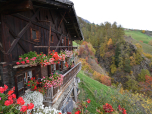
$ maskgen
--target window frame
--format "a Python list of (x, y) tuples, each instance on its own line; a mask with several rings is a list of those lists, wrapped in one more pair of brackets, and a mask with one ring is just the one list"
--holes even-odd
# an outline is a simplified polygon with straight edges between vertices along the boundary
[(49, 42), (53, 43), (54, 42), (54, 38), (52, 34), (51, 37), (51, 41)]
[[(39, 30), (32, 28), (30, 28), (31, 36), (31, 40), (35, 42), (40, 42), (40, 34)], [(36, 39), (33, 39), (33, 31), (36, 31)]]

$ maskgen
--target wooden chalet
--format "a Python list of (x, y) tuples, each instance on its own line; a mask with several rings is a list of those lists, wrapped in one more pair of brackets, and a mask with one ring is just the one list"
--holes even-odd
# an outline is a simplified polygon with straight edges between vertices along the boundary
[[(8, 85), (11, 89), (14, 85), (16, 88), (16, 92), (17, 96), (24, 94), (26, 90), (25, 75), (30, 75), (37, 79), (47, 75), (51, 72), (48, 66), (43, 68), (39, 65), (31, 67), (26, 66), (22, 67), (14, 67), (16, 62), (18, 61), (20, 55), (31, 51), (35, 51), (38, 53), (42, 52), (46, 54), (51, 50), (54, 50), (58, 52), (62, 49), (66, 49), (71, 50), (76, 47), (72, 47), (72, 40), (83, 40), (83, 36), (80, 29), (77, 17), (75, 12), (74, 5), (71, 1), (67, 0), (0, 0), (0, 87), (4, 84)], [(49, 102), (52, 106), (57, 101), (62, 94), (65, 89), (70, 86), (70, 81), (74, 80), (74, 79), (81, 68), (81, 63), (78, 63), (71, 69), (64, 73), (64, 84), (59, 88), (55, 89), (51, 88), (49, 95), (51, 99)], [(44, 99), (47, 101), (48, 96)], [(61, 101), (66, 101), (62, 99)], [(61, 108), (61, 103), (59, 103)]]

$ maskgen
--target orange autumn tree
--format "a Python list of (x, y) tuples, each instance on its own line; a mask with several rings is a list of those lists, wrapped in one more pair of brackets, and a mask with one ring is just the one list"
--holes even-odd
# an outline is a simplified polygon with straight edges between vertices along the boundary
[(148, 93), (149, 95), (152, 94), (152, 77), (151, 77), (147, 75), (145, 75), (145, 77), (146, 81), (144, 82), (140, 82), (141, 88), (142, 86), (142, 91)]

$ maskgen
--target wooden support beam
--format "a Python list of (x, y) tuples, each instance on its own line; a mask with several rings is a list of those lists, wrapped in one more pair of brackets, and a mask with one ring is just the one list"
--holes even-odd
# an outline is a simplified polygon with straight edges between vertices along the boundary
[(58, 31), (59, 29), (59, 28), (63, 20), (66, 13), (65, 11), (64, 15), (61, 20), (58, 26)]
[(49, 55), (50, 49), (51, 37), (51, 22), (50, 25), (49, 36), (48, 49), (48, 57)]
[(55, 52), (56, 52), (61, 41), (62, 36), (61, 34), (59, 41), (55, 50)]
[[(50, 48), (61, 47), (61, 48), (68, 47), (74, 47), (74, 48), (78, 46), (50, 46)], [(34, 46), (34, 48), (48, 48), (48, 46)]]
[(15, 38), (16, 38), (12, 43), (10, 48), (7, 52), (7, 54), (10, 54), (18, 42), (22, 36), (30, 26), (31, 24), (32, 19), (33, 21), (33, 17), (34, 19), (37, 14), (38, 14), (39, 10), (40, 9), (38, 9), (35, 14), (31, 17), (29, 22), (18, 34)]
[(55, 22), (52, 15), (52, 13), (49, 9), (49, 11), (53, 24), (55, 24)]

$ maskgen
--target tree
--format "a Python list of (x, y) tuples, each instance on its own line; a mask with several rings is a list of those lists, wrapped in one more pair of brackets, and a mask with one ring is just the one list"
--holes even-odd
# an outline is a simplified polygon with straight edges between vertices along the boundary
[(152, 40), (150, 40), (148, 44), (152, 46)]
[(112, 45), (112, 41), (111, 37), (108, 41), (107, 45), (109, 46)]
[(141, 82), (139, 83), (142, 88), (142, 90), (140, 91), (148, 93), (149, 96), (151, 94), (152, 96), (152, 77), (151, 77), (147, 75), (145, 75), (145, 79), (146, 81), (145, 82)]
[(140, 73), (138, 75), (138, 81), (146, 81), (145, 77), (146, 75), (150, 76), (150, 74), (148, 70), (146, 69), (142, 69)]
[(145, 33), (145, 30), (142, 30), (142, 33)]
[(125, 62), (124, 67), (124, 71), (130, 73), (131, 69), (130, 63), (130, 59), (126, 59)]
[(139, 89), (139, 85), (137, 81), (136, 81), (134, 76), (133, 75), (131, 76), (127, 76), (128, 80), (125, 84), (126, 89), (131, 90), (134, 92), (138, 91)]

